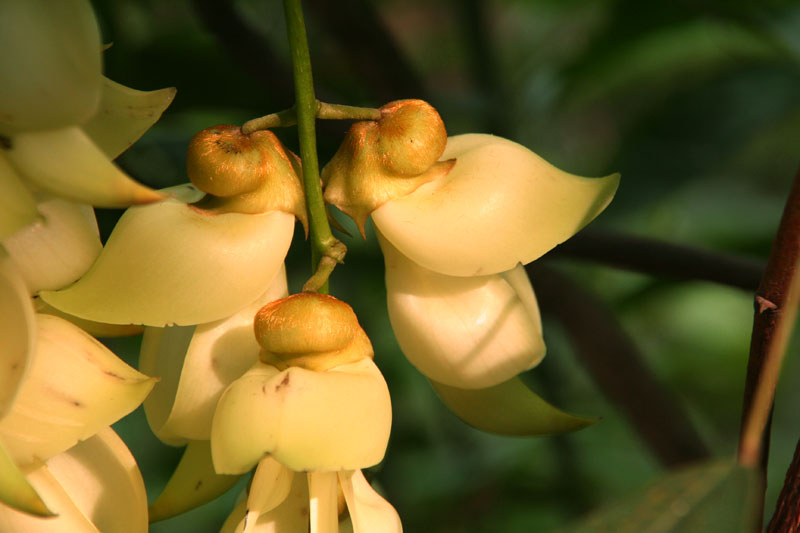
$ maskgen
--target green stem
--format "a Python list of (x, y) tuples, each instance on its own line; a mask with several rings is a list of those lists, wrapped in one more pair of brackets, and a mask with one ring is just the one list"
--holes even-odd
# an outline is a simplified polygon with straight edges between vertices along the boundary
[[(317, 100), (315, 115), (316, 119), (341, 120), (378, 120), (382, 117), (380, 109), (331, 104)], [(289, 126), (297, 124), (297, 115), (294, 107), (285, 110), (249, 120), (241, 127), (243, 134), (249, 134), (256, 131)]]
[[(312, 271), (316, 272), (321, 260), (325, 255), (326, 251), (338, 241), (333, 237), (328, 221), (321, 188), (316, 145), (315, 123), (318, 106), (314, 90), (309, 50), (300, 0), (284, 0), (284, 9), (292, 62), (295, 93), (295, 107), (303, 171), (303, 180), (309, 217), (312, 264)], [(317, 290), (322, 293), (328, 293), (328, 284), (326, 280)]]

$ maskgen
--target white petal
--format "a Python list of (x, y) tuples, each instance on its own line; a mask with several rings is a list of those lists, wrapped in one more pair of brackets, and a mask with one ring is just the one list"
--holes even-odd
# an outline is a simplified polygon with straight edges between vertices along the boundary
[(428, 269), (452, 276), (471, 276), (492, 274), (510, 270), (518, 263), (528, 264), (574, 234), (600, 213), (612, 199), (619, 182), (619, 175), (595, 179), (574, 176), (557, 169), (523, 146), (498, 137), (472, 134), (450, 137), (442, 160), (456, 158), (456, 164), (449, 174), (423, 186), (407, 196), (386, 203), (372, 213), (374, 224), (392, 244), (413, 261)]
[(149, 521), (154, 522), (173, 517), (205, 504), (215, 499), (229, 490), (238, 482), (240, 476), (223, 475), (217, 474), (214, 470), (211, 458), (209, 441), (190, 441), (176, 469), (170, 478), (164, 490), (152, 504), (149, 508)]
[(36, 491), (47, 503), (49, 507), (57, 516), (46, 518), (40, 518), (0, 504), (0, 530), (4, 533), (52, 533), (56, 531), (60, 533), (100, 533), (78, 506), (73, 501), (70, 494), (61, 485), (56, 477), (51, 473), (46, 465), (42, 465), (29, 473), (27, 478)]
[(283, 265), (266, 292), (257, 300), (229, 318), (197, 326), (194, 330), (184, 327), (146, 329), (138, 366), (144, 374), (163, 378), (144, 402), (149, 423), (158, 437), (166, 442), (179, 442), (186, 439), (210, 440), (212, 418), (219, 399), (227, 386), (240, 377), (258, 361), (259, 346), (254, 335), (253, 322), (256, 312), (264, 305), (289, 294)]
[(347, 505), (353, 527), (354, 533), (402, 533), (402, 528), (400, 518), (393, 506), (379, 495), (366, 480), (361, 470), (354, 471), (340, 472), (338, 476)]
[(110, 159), (114, 159), (128, 148), (146, 132), (161, 116), (174, 99), (177, 90), (172, 88), (150, 91), (140, 91), (122, 85), (104, 77), (103, 80), (102, 97), (98, 111), (82, 128), (95, 143)]
[(270, 512), (284, 502), (289, 494), (295, 474), (272, 457), (265, 457), (257, 464), (248, 493), (245, 532), (253, 531), (260, 515)]
[(116, 421), (137, 407), (151, 389), (154, 381), (130, 367), (95, 339), (65, 320), (47, 315), (37, 315), (38, 336), (36, 353), (30, 370), (9, 413), (0, 422), (0, 437), (17, 464), (24, 466), (39, 460), (46, 460), (94, 434), (100, 429)]
[(466, 277), (446, 276), (421, 267), (402, 255), (380, 236), (386, 267), (387, 300), (390, 322), (401, 349), (411, 363), (430, 379), (459, 388), (486, 388), (505, 381), (540, 362), (545, 353), (538, 307), (529, 281), (521, 264), (508, 272), (486, 276)]
[(11, 141), (11, 147), (6, 153), (11, 163), (26, 181), (43, 191), (81, 203), (86, 203), (102, 207), (123, 207), (156, 201), (162, 198), (161, 194), (134, 181), (112, 163), (109, 159), (88, 137), (79, 127), (31, 132), (14, 136)]
[(109, 428), (105, 428), (92, 438), (52, 458), (44, 465), (31, 472), (27, 478), (58, 516), (51, 518), (39, 518), (0, 506), (0, 522), (3, 531), (34, 533), (85, 533), (143, 533), (147, 531), (147, 512), (145, 486), (134, 459), (120, 438)]
[[(128, 209), (119, 221), (100, 256), (88, 273), (70, 288), (57, 292), (42, 292), (41, 297), (52, 306), (79, 317), (114, 324), (142, 324), (151, 326), (190, 325), (215, 321), (232, 315), (257, 299), (280, 269), (291, 242), (295, 216), (279, 211), (250, 215), (236, 213), (214, 214), (198, 210), (175, 197), (157, 203)], [(189, 185), (173, 189), (179, 195), (190, 196), (197, 193)]]
[(296, 367), (280, 372), (273, 367), (259, 363), (226, 390), (219, 402), (212, 426), (212, 454), (217, 472), (238, 473), (247, 471), (269, 452), (280, 462), (295, 471), (357, 469), (374, 465), (383, 458), (391, 426), (391, 406), (386, 382), (370, 358), (333, 368), (324, 372), (315, 372)]
[(102, 249), (94, 213), (91, 207), (56, 198), (52, 198), (38, 204), (38, 209), (45, 219), (35, 222), (6, 239), (3, 244), (16, 264), (19, 266), (32, 294), (44, 289), (54, 290), (62, 288), (75, 281), (88, 270)]
[(13, 168), (4, 153), (0, 149), (0, 240), (4, 239), (35, 220), (39, 217), (34, 197), (23, 183), (17, 170)]
[(245, 523), (246, 501), (242, 501), (234, 510), (225, 522), (220, 533), (244, 533), (246, 524), (248, 533), (307, 533), (309, 529), (309, 493), (306, 475), (294, 475), (289, 494), (281, 504), (273, 510), (259, 516), (255, 524)]
[(146, 532), (148, 528), (147, 515), (147, 499), (144, 482), (134, 458), (124, 443), (111, 428), (105, 428), (92, 438), (77, 445), (66, 452), (53, 457), (46, 463), (49, 469), (83, 512), (104, 533), (131, 533)]
[(338, 497), (337, 476), (336, 472), (308, 472), (310, 522), (310, 533), (338, 533)]
[(101, 76), (101, 41), (98, 27), (89, 0), (62, 0), (55, 2), (44, 0), (0, 1), (0, 73), (0, 132), (7, 134), (22, 131), (57, 128), (85, 121), (95, 112), (100, 98)]
[(0, 246), (0, 337), (4, 346), (0, 353), (0, 421), (11, 408), (11, 407), (27, 374), (35, 353), (37, 329), (33, 304), (29, 296), (24, 279), (16, 266)]

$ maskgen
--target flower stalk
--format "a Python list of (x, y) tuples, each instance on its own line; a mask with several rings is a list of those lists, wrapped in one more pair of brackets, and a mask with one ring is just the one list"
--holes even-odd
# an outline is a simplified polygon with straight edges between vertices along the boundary
[[(316, 143), (315, 122), (318, 109), (318, 102), (315, 95), (308, 44), (300, 0), (284, 0), (284, 11), (291, 53), (295, 94), (295, 104), (294, 109), (296, 114), (306, 202), (309, 218), (312, 264), (312, 270), (316, 272), (322, 259), (330, 248), (338, 244), (344, 247), (332, 234), (328, 221), (321, 188)], [(328, 293), (327, 278), (317, 290), (321, 293)]]
[[(382, 115), (380, 109), (327, 103), (316, 99), (316, 110), (315, 115), (316, 119), (331, 120), (379, 120)], [(296, 107), (292, 106), (291, 108), (249, 120), (242, 125), (242, 132), (249, 135), (253, 132), (278, 127), (287, 127), (297, 124)]]

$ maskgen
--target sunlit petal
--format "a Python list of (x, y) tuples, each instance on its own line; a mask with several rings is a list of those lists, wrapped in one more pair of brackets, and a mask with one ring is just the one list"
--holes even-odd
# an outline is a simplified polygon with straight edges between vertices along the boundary
[(14, 263), (0, 246), (0, 337), (4, 346), (0, 353), (0, 420), (8, 412), (17, 395), (30, 366), (35, 352), (37, 330), (34, 309), (24, 279)]
[(229, 318), (197, 326), (192, 334), (189, 328), (147, 328), (139, 361), (139, 369), (147, 375), (164, 377), (155, 387), (143, 404), (151, 427), (158, 437), (168, 442), (184, 439), (206, 440), (210, 438), (212, 418), (218, 401), (226, 387), (242, 375), (258, 361), (259, 347), (253, 331), (253, 317), (262, 306), (288, 294), (285, 270), (283, 266), (261, 298)]
[(2, 242), (14, 261), (19, 266), (32, 295), (43, 289), (55, 290), (62, 288), (75, 281), (89, 269), (102, 249), (94, 213), (90, 206), (75, 203), (57, 198), (50, 198), (38, 204), (38, 209), (44, 219), (29, 225)]
[(46, 465), (39, 466), (28, 475), (29, 481), (58, 516), (49, 518), (40, 518), (19, 512), (0, 505), (0, 522), (2, 531), (16, 532), (67, 533), (143, 533), (147, 531), (146, 497), (145, 486), (134, 459), (122, 440), (109, 428), (104, 428), (95, 436), (50, 459)]
[[(294, 216), (280, 211), (251, 215), (235, 213), (215, 214), (198, 210), (175, 197), (157, 203), (128, 209), (117, 224), (102, 253), (88, 273), (76, 283), (63, 291), (42, 293), (42, 298), (52, 306), (79, 317), (106, 323), (148, 325), (152, 326), (201, 324), (231, 316), (258, 298), (280, 269), (293, 236)], [(198, 192), (189, 186), (182, 186), (168, 190), (184, 198), (198, 198)]]
[(240, 502), (225, 522), (220, 533), (243, 533), (246, 525), (248, 533), (307, 533), (309, 529), (309, 493), (306, 475), (294, 475), (289, 493), (282, 503), (274, 509), (259, 516), (255, 524), (245, 523), (245, 517), (247, 506), (247, 501)]
[(289, 494), (295, 474), (273, 458), (268, 456), (259, 461), (253, 476), (248, 493), (247, 502), (246, 525), (245, 532), (253, 531), (259, 516), (274, 509), (284, 502)]
[(217, 472), (238, 473), (250, 470), (267, 452), (295, 471), (357, 469), (376, 464), (383, 458), (391, 425), (391, 408), (387, 386), (380, 372), (369, 358), (358, 362), (341, 366), (322, 372), (309, 371), (298, 367), (291, 367), (281, 372), (273, 367), (259, 363), (227, 389), (220, 400), (212, 425), (212, 453)]
[(151, 202), (161, 199), (161, 194), (134, 181), (113, 164), (106, 155), (89, 138), (79, 127), (71, 127), (62, 129), (31, 132), (15, 135), (11, 141), (11, 147), (6, 152), (10, 162), (25, 180), (43, 191), (78, 202), (103, 207), (120, 207)]
[(487, 276), (457, 277), (440, 274), (421, 267), (405, 257), (383, 239), (379, 238), (385, 258), (388, 312), (393, 330), (404, 355), (424, 374), (434, 380), (459, 388), (484, 388), (502, 382), (539, 363), (545, 352), (538, 307), (532, 289), (522, 266), (518, 265), (509, 272)]
[(527, 264), (574, 234), (599, 214), (613, 198), (619, 182), (619, 175), (595, 179), (578, 177), (559, 170), (529, 150), (511, 141), (488, 135), (469, 134), (449, 138), (442, 160), (456, 158), (455, 167), (445, 176), (422, 186), (409, 195), (386, 203), (372, 213), (375, 225), (394, 246), (413, 261), (430, 270), (453, 276), (472, 276), (492, 274), (510, 270), (518, 263)]
[(310, 533), (338, 533), (338, 497), (337, 476), (336, 472), (309, 472), (307, 476), (309, 489), (309, 505)]
[(344, 494), (352, 524), (354, 533), (402, 533), (402, 528), (400, 518), (393, 506), (378, 494), (366, 480), (362, 472), (359, 470), (340, 472), (338, 476)]
[(90, 120), (81, 126), (84, 131), (110, 159), (114, 159), (128, 148), (146, 132), (161, 116), (174, 99), (176, 92), (175, 87), (151, 91), (138, 91), (103, 77), (102, 96), (98, 111)]
[(127, 365), (98, 341), (67, 321), (49, 315), (37, 315), (38, 336), (36, 352), (28, 376), (24, 381), (12, 409), (0, 423), (0, 437), (17, 464), (24, 466), (39, 460), (46, 460), (96, 433), (99, 429), (109, 425), (136, 408), (152, 388), (154, 380), (143, 375)]

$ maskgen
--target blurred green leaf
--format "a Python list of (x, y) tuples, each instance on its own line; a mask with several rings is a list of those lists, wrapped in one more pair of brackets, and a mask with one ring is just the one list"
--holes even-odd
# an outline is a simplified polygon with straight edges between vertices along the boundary
[(599, 510), (584, 521), (565, 528), (561, 531), (573, 533), (634, 533), (656, 533), (679, 532), (683, 533), (728, 532), (751, 532), (756, 530), (760, 484), (756, 471), (738, 465), (732, 460), (716, 460), (672, 473), (658, 481), (648, 489), (628, 499)]
[(468, 424), (478, 429), (499, 435), (518, 436), (551, 435), (575, 431), (595, 423), (599, 419), (576, 416), (560, 410), (549, 404), (524, 384), (518, 376), (498, 385), (483, 389), (460, 389), (429, 380), (440, 398), (451, 411)]

